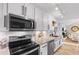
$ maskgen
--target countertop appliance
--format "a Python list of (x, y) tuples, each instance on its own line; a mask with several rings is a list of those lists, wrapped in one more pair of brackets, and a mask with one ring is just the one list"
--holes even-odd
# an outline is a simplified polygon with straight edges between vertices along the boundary
[(40, 50), (39, 44), (36, 43), (32, 41), (31, 42), (31, 38), (23, 36), (21, 37), (17, 37), (19, 38), (13, 37), (14, 38), (10, 37), (9, 46), (9, 50), (11, 55), (39, 55), (39, 48)]
[(24, 17), (17, 15), (13, 14), (9, 14), (4, 17), (5, 18), (4, 25), (9, 31), (20, 31), (33, 30), (35, 29), (35, 21), (32, 19), (25, 19)]

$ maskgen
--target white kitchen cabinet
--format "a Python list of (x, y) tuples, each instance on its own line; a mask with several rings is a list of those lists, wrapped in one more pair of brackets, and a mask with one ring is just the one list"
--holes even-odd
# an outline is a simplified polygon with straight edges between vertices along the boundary
[(48, 55), (50, 55), (54, 54), (55, 51), (59, 48), (61, 44), (60, 39), (55, 39), (49, 42), (48, 43)]
[(3, 21), (3, 5), (4, 4), (0, 3), (0, 31), (3, 26), (3, 23), (2, 25)]
[(55, 48), (54, 46), (54, 52), (60, 47), (61, 47), (63, 43), (62, 40), (64, 39), (59, 38), (61, 39), (54, 40), (54, 44)]
[(47, 50), (48, 47), (46, 42), (45, 44), (41, 45), (40, 48), (40, 55), (47, 55), (48, 49)]
[(23, 10), (24, 3), (8, 3), (8, 8), (7, 6), (8, 10), (7, 8), (9, 14), (10, 13), (18, 15), (23, 16), (24, 16), (23, 12), (24, 14), (24, 8)]
[(45, 12), (43, 15), (43, 30), (48, 30), (48, 16)]
[[(6, 8), (6, 4), (4, 3), (0, 3), (0, 31), (6, 31), (6, 27), (4, 27), (4, 15), (6, 11), (5, 12)], [(5, 11), (4, 9), (5, 7)]]
[(43, 18), (42, 14), (43, 15), (40, 9), (36, 8), (35, 9), (35, 16), (36, 26), (36, 30), (43, 30), (43, 19), (41, 18)]
[(34, 19), (35, 16), (34, 15), (35, 10), (34, 12), (34, 6), (32, 4), (28, 3), (26, 3), (25, 6), (25, 11), (26, 9), (25, 14), (26, 19), (27, 18)]
[(55, 46), (54, 41), (54, 40), (50, 41), (48, 43), (48, 55), (53, 55), (54, 53)]
[(64, 40), (61, 36), (60, 43), (61, 44), (65, 43), (64, 42)]
[(56, 50), (59, 45), (59, 39), (55, 40), (54, 39), (55, 50)]

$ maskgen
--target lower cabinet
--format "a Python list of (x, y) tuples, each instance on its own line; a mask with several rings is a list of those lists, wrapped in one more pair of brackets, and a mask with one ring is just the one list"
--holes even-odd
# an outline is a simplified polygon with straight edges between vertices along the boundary
[(54, 40), (54, 44), (55, 48), (54, 47), (54, 52), (58, 49), (60, 44), (61, 44), (60, 41), (60, 39), (56, 39), (58, 40)]
[(53, 40), (49, 42), (48, 43), (48, 55), (53, 55), (54, 53), (55, 43), (54, 45), (54, 40)]
[(63, 43), (62, 44), (62, 39), (57, 39), (53, 40), (49, 42), (48, 43), (48, 55), (53, 55), (56, 51)]
[(40, 46), (40, 55), (47, 55), (48, 53), (47, 54), (48, 49), (46, 48), (48, 48), (48, 44), (46, 43), (41, 45)]
[(59, 40), (54, 40), (54, 43), (55, 47), (54, 52), (60, 47), (61, 47), (63, 43), (63, 39), (57, 39)]
[(56, 51), (63, 43), (62, 39), (54, 39), (56, 40), (52, 40), (48, 42), (41, 45), (40, 46), (40, 55), (53, 55)]

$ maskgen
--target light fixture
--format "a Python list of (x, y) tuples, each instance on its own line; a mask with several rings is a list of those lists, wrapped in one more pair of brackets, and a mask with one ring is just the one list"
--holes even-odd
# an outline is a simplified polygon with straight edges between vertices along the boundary
[(58, 10), (58, 7), (56, 7), (55, 10)]

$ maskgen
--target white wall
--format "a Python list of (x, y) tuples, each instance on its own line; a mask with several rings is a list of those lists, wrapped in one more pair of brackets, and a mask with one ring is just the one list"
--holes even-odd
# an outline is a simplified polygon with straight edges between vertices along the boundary
[(79, 18), (75, 19), (73, 19), (61, 20), (60, 22), (67, 26), (68, 26), (74, 23), (79, 22)]

